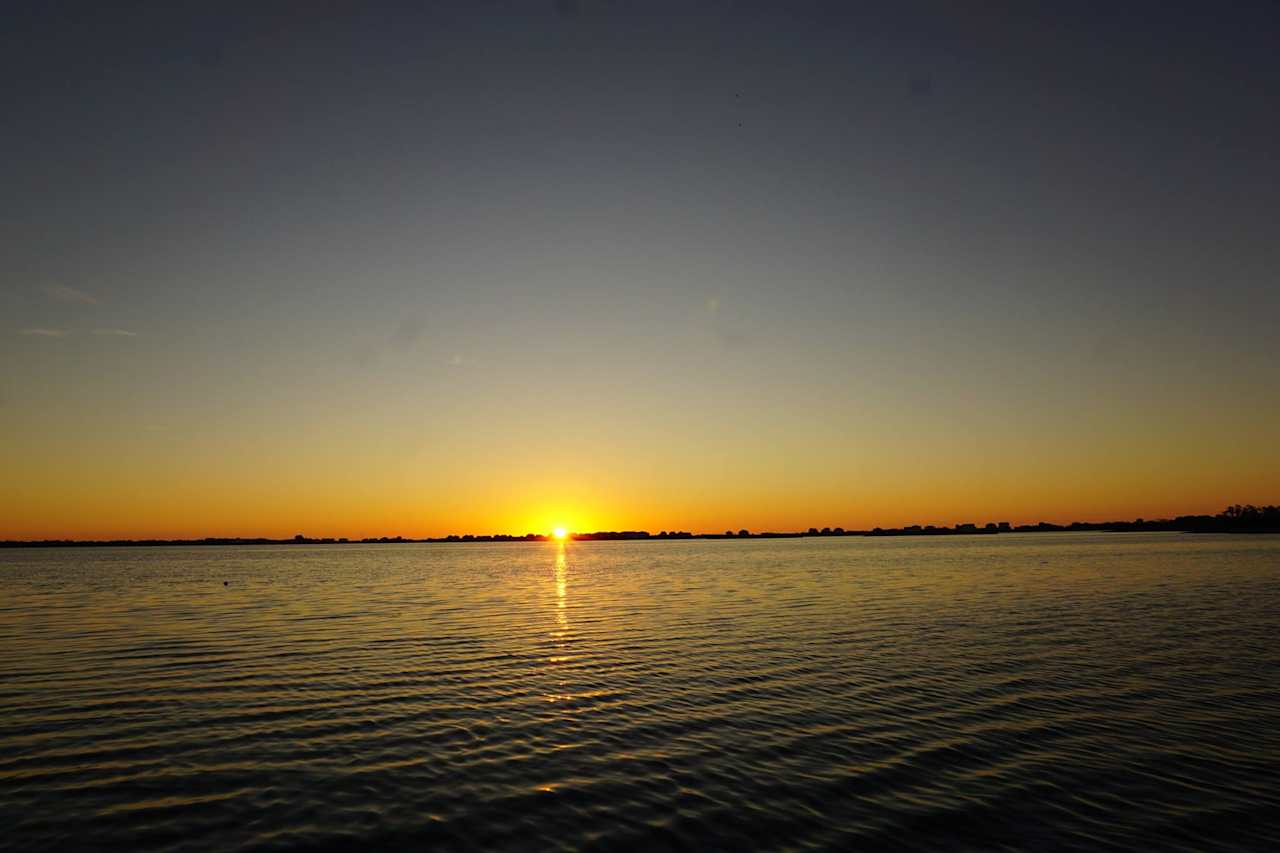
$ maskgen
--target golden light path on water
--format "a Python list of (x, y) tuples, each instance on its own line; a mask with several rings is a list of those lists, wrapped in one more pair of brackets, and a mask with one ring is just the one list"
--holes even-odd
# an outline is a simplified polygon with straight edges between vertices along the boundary
[[(557, 532), (552, 544), (555, 550), (552, 571), (554, 587), (554, 626), (551, 632), (553, 654), (548, 659), (549, 666), (555, 668), (565, 667), (572, 662), (572, 656), (569, 652), (569, 622), (567, 609), (568, 567), (565, 537)], [(549, 703), (571, 703), (575, 697), (566, 673), (562, 670), (555, 673), (555, 691), (545, 696)], [(554, 793), (560, 785), (556, 781), (534, 786), (537, 791), (543, 793)]]
[(558, 654), (549, 659), (554, 664), (569, 660), (566, 654), (569, 626), (567, 610), (568, 570), (566, 555), (566, 545), (564, 541), (555, 542), (556, 549), (554, 559), (555, 607), (556, 629), (551, 633), (556, 643)]

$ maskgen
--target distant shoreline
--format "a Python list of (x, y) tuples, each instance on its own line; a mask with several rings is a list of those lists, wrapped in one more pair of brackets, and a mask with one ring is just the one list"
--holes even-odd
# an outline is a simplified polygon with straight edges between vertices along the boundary
[[(857, 536), (868, 537), (976, 535), (1048, 532), (1174, 532), (1197, 533), (1280, 533), (1280, 506), (1260, 507), (1235, 505), (1216, 515), (1186, 515), (1172, 519), (1095, 522), (1074, 522), (1062, 525), (1045, 522), (1034, 524), (1013, 525), (1008, 522), (992, 522), (984, 524), (958, 524), (954, 526), (914, 525), (899, 528), (845, 529), (840, 527), (788, 532), (751, 532), (745, 529), (720, 533), (692, 533), (684, 531), (603, 531), (569, 534), (567, 538), (576, 541), (657, 541), (707, 539), (762, 539)], [(394, 537), (310, 537), (300, 534), (288, 539), (228, 537), (208, 537), (199, 539), (33, 540), (0, 540), (0, 548), (150, 547), (181, 546), (310, 545), (440, 543), (547, 542), (556, 538), (548, 535), (529, 533), (524, 535), (496, 534), (480, 535), (472, 534), (422, 538)]]

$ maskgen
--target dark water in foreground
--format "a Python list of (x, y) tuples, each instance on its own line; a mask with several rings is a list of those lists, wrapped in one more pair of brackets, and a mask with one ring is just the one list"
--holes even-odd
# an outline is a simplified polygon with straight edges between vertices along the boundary
[(483, 848), (817, 848), (882, 847), (1161, 848), (1273, 847), (1280, 840), (1280, 537), (1054, 534), (935, 539), (761, 541), (0, 551), (0, 846), (20, 848), (226, 849), (348, 845)]

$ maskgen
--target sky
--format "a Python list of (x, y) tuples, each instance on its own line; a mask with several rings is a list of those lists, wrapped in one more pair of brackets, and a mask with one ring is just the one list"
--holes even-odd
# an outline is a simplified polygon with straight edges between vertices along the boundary
[(1280, 12), (1274, 4), (942, 3), (474, 2), (452, 4), (15, 4), (0, 27), (0, 211), (0, 538), (426, 535), (607, 529), (756, 530), (1153, 517), (1280, 501), (1280, 148)]

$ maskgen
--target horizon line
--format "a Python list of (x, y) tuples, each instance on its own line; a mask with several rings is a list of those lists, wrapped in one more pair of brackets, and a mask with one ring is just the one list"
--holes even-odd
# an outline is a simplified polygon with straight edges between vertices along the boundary
[(886, 528), (878, 526), (872, 528), (816, 527), (793, 531), (751, 531), (747, 528), (729, 529), (721, 532), (665, 530), (655, 533), (645, 530), (554, 531), (549, 533), (529, 533), (452, 534), (425, 537), (387, 536), (344, 537), (328, 536), (313, 537), (300, 533), (290, 537), (248, 536), (163, 537), (91, 539), (55, 538), (0, 540), (1, 547), (55, 545), (200, 544), (339, 544), (570, 541), (780, 538), (848, 536), (939, 535), (988, 535), (1002, 533), (1095, 531), (1150, 531), (1212, 532), (1211, 527), (1280, 529), (1280, 506), (1234, 504), (1217, 514), (1184, 514), (1169, 518), (1148, 519), (1141, 516), (1131, 520), (1013, 523), (1006, 521), (947, 525), (917, 524)]

